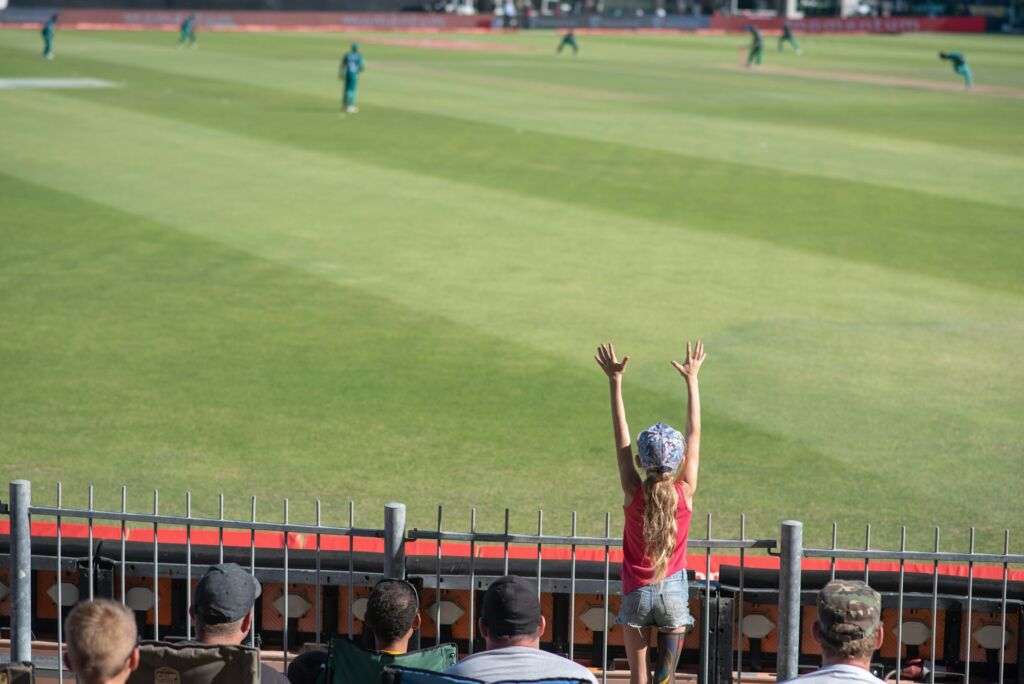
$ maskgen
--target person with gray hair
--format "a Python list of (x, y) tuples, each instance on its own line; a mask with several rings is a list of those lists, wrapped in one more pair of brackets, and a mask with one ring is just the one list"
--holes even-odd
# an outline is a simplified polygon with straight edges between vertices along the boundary
[(82, 684), (123, 684), (138, 667), (140, 655), (137, 643), (137, 629), (134, 615), (131, 610), (117, 602), (108, 600), (94, 600), (80, 603), (71, 611), (65, 624), (67, 650), (64, 655), (64, 662)]
[(872, 675), (870, 670), (873, 653), (883, 644), (884, 630), (880, 619), (881, 611), (881, 599), (880, 594), (862, 581), (837, 580), (827, 583), (819, 593), (817, 599), (818, 619), (813, 625), (813, 636), (822, 648), (822, 668), (789, 681), (822, 684), (834, 682), (852, 684), (883, 684), (882, 680)]

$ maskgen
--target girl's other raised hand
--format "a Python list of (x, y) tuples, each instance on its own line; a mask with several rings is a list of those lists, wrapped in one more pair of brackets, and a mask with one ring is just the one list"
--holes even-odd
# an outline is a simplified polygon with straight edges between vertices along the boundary
[(686, 355), (684, 363), (680, 364), (678, 361), (672, 360), (671, 363), (676, 370), (688, 381), (692, 379), (696, 379), (700, 368), (706, 357), (702, 341), (697, 340), (694, 348), (691, 346), (691, 342), (687, 340), (686, 349)]
[(617, 359), (614, 348), (613, 343), (609, 343), (599, 345), (595, 359), (596, 362), (610, 379), (620, 379), (629, 360), (628, 356), (623, 357), (621, 362)]

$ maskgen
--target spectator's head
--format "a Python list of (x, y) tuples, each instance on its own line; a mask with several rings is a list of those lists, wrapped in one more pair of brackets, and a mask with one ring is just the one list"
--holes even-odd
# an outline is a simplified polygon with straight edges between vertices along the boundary
[(515, 576), (505, 576), (494, 581), (484, 595), (479, 628), (489, 650), (515, 646), (539, 648), (541, 636), (546, 628), (546, 622), (541, 613), (537, 587), (526, 580)]
[(374, 635), (377, 650), (385, 650), (390, 652), (405, 653), (408, 649), (408, 642), (414, 630), (420, 626), (419, 604), (417, 592), (411, 584), (403, 580), (393, 579), (383, 579), (375, 585), (367, 603), (365, 618)]
[(196, 587), (190, 613), (195, 624), (197, 638), (201, 643), (216, 644), (240, 644), (251, 627), (253, 606), (261, 591), (260, 583), (248, 572), (235, 563), (224, 563), (210, 567), (202, 577)]
[(294, 658), (288, 666), (287, 677), (290, 684), (315, 684), (320, 673), (325, 668), (328, 658), (327, 651), (313, 650), (301, 654)]
[(818, 595), (818, 618), (813, 627), (814, 638), (821, 644), (825, 662), (845, 661), (868, 667), (874, 651), (881, 647), (884, 633), (880, 623), (881, 599), (880, 594), (861, 581), (835, 580), (825, 585)]
[(106, 600), (96, 600), (80, 603), (71, 611), (64, 625), (67, 649), (64, 656), (65, 663), (83, 684), (114, 684), (126, 681), (130, 673), (139, 666), (139, 655), (135, 617), (131, 610), (117, 602)]
[(659, 582), (664, 579), (666, 570), (677, 541), (676, 509), (678, 504), (678, 496), (673, 482), (674, 474), (684, 459), (685, 448), (683, 435), (679, 431), (664, 423), (659, 422), (641, 432), (637, 439), (637, 463), (644, 472), (643, 489), (645, 503), (643, 521), (643, 534), (645, 550), (652, 563), (654, 581)]

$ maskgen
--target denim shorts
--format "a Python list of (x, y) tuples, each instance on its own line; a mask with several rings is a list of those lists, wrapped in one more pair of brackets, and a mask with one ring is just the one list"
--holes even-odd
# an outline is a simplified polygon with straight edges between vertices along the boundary
[(672, 629), (692, 625), (694, 620), (689, 611), (688, 604), (689, 597), (685, 569), (665, 579), (660, 587), (656, 584), (646, 585), (633, 591), (623, 598), (621, 610), (615, 622), (636, 628), (653, 627)]

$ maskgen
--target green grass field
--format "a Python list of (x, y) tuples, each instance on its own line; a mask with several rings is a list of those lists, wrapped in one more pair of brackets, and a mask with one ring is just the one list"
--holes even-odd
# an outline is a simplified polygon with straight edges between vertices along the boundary
[[(783, 517), (801, 519), (809, 541), (824, 544), (836, 519), (842, 544), (861, 544), (867, 522), (875, 545), (894, 544), (904, 523), (914, 545), (927, 547), (941, 524), (944, 548), (963, 548), (972, 523), (985, 550), (1001, 548), (1003, 528), (1020, 530), (1024, 456), (1024, 98), (1024, 40), (992, 36), (804, 37), (805, 56), (766, 50), (768, 66), (957, 84), (960, 78), (935, 57), (940, 48), (966, 51), (979, 85), (1001, 87), (1005, 94), (951, 92), (739, 71), (740, 36), (581, 36), (581, 55), (556, 57), (554, 33), (490, 36), (361, 35), (367, 62), (356, 116), (338, 114), (337, 60), (353, 36), (334, 34), (200, 34), (200, 49), (176, 51), (172, 33), (59, 32), (54, 62), (41, 61), (37, 31), (0, 31), (0, 77), (93, 77), (123, 84), (104, 90), (0, 90), (0, 476), (33, 480), (36, 501), (51, 502), (59, 479), (69, 503), (83, 503), (90, 482), (100, 505), (115, 506), (126, 483), (131, 508), (145, 509), (159, 486), (163, 510), (181, 510), (190, 489), (199, 513), (214, 512), (217, 492), (226, 492), (229, 514), (247, 514), (251, 493), (269, 518), (291, 497), (293, 519), (310, 519), (313, 498), (323, 498), (326, 523), (342, 523), (355, 499), (358, 525), (380, 525), (385, 500), (405, 501), (412, 526), (431, 527), (443, 502), (448, 529), (466, 529), (474, 505), (481, 529), (498, 530), (506, 506), (516, 530), (530, 531), (543, 507), (546, 531), (567, 531), (573, 509), (586, 533), (622, 525), (605, 380), (591, 358), (597, 342), (609, 339), (632, 358), (624, 388), (632, 432), (659, 420), (683, 423), (682, 383), (669, 364), (687, 337), (706, 340), (704, 452), (695, 537), (711, 512), (716, 535), (735, 535), (746, 511), (748, 534), (774, 536)], [(453, 50), (375, 43), (394, 39), (475, 42), (508, 50)]]

